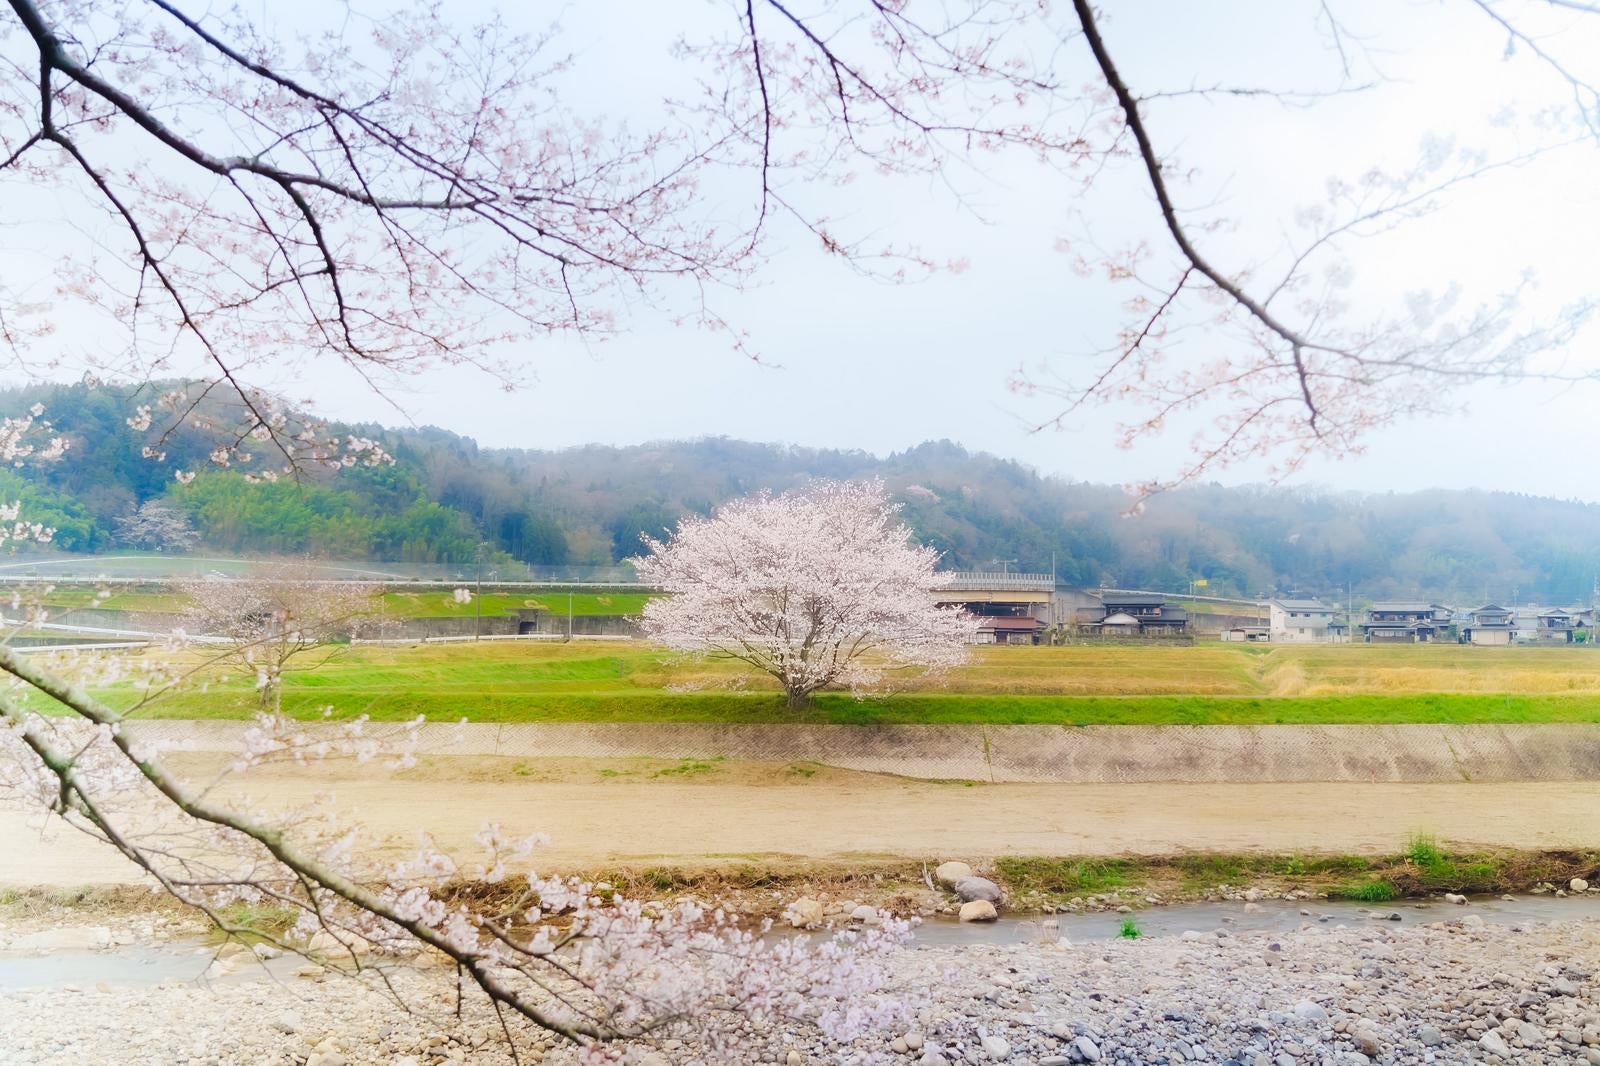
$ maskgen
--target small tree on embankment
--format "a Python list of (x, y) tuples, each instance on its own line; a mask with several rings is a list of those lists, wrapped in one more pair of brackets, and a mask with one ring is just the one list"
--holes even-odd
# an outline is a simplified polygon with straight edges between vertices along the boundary
[(281, 709), (283, 677), (290, 660), (316, 650), (328, 655), (378, 610), (378, 590), (367, 584), (323, 579), (308, 565), (280, 564), (261, 567), (243, 577), (198, 579), (181, 586), (189, 604), (183, 615), (193, 637), (209, 639), (218, 661), (255, 676), (261, 711), (276, 715)]
[(791, 708), (805, 707), (817, 690), (845, 687), (859, 696), (881, 690), (891, 673), (936, 673), (963, 662), (978, 621), (960, 608), (937, 606), (936, 550), (916, 544), (881, 482), (818, 482), (807, 489), (776, 496), (764, 493), (726, 504), (709, 517), (690, 517), (666, 542), (644, 537), (648, 554), (634, 562), (641, 580), (667, 593), (645, 605), (641, 626), (647, 635), (675, 650), (740, 661), (777, 679)]

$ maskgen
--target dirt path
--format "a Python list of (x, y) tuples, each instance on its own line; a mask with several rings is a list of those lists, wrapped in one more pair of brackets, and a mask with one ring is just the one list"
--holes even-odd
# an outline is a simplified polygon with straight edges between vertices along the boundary
[[(1450, 843), (1531, 847), (1600, 846), (1600, 783), (1370, 784), (950, 784), (826, 769), (751, 763), (450, 758), (398, 775), (347, 765), (259, 771), (251, 776), (250, 793), (267, 804), (292, 804), (319, 790), (332, 790), (345, 810), (358, 811), (367, 829), (399, 850), (425, 829), (449, 851), (470, 852), (478, 828), (491, 819), (519, 831), (544, 830), (554, 838), (539, 860), (544, 867), (582, 867), (627, 860), (689, 861), (754, 858), (984, 857), (999, 854), (1157, 854), (1188, 850), (1240, 851), (1395, 852), (1418, 830)], [(0, 808), (0, 885), (73, 885), (131, 880), (128, 866), (108, 850), (62, 829), (45, 836), (16, 813)], [(187, 769), (201, 772), (210, 765), (197, 757)]]

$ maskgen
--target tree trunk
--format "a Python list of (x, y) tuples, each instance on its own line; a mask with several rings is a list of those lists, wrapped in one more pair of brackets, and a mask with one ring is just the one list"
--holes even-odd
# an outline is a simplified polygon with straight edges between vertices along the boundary
[(792, 710), (805, 709), (811, 705), (810, 692), (806, 690), (791, 689), (786, 692), (786, 707)]

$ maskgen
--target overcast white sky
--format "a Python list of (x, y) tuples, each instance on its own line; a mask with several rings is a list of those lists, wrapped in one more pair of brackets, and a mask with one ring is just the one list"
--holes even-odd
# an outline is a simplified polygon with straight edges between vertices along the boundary
[[(869, 232), (913, 238), (933, 254), (969, 259), (967, 271), (900, 288), (862, 280), (795, 234), (781, 234), (773, 261), (750, 292), (723, 294), (719, 310), (745, 330), (769, 366), (745, 361), (717, 337), (638, 308), (625, 313), (623, 334), (601, 345), (545, 339), (516, 352), (534, 374), (528, 387), (506, 394), (469, 371), (433, 372), (390, 391), (410, 422), (441, 425), (493, 446), (557, 447), (711, 435), (886, 452), (945, 437), (1071, 478), (1118, 482), (1170, 475), (1185, 462), (1190, 426), (1123, 452), (1110, 445), (1113, 424), (1130, 411), (1099, 411), (1061, 431), (1030, 432), (1055, 409), (1007, 390), (1015, 367), (1048, 365), (1070, 376), (1112, 335), (1118, 296), (1099, 281), (1077, 277), (1056, 241), (1085, 227), (1114, 241), (1154, 231), (1149, 195), (1135, 170), (1110, 171), (1087, 199), (1073, 183), (1017, 160), (993, 160), (959, 180), (974, 218), (945, 189), (910, 181), (852, 186), (839, 212)], [(1503, 152), (1540, 141), (1531, 116), (1542, 105), (1571, 105), (1572, 91), (1523, 49), (1507, 58), (1505, 37), (1470, 0), (1333, 2), (1359, 41), (1358, 81), (1375, 61), (1388, 79), (1373, 89), (1297, 109), (1268, 101), (1182, 102), (1153, 106), (1147, 116), (1159, 145), (1199, 171), (1183, 194), (1192, 205), (1215, 201), (1239, 227), (1206, 238), (1225, 267), (1290, 228), (1296, 208), (1316, 201), (1327, 178), (1411, 163), (1428, 136)], [(1470, 297), (1488, 298), (1531, 270), (1535, 305), (1552, 307), (1589, 294), (1600, 277), (1600, 150), (1590, 144), (1460, 190), (1434, 215), (1358, 256), (1352, 300), (1392, 301), (1409, 291), (1462, 284)], [(1461, 396), (1467, 414), (1395, 427), (1373, 436), (1368, 456), (1314, 464), (1294, 481), (1369, 490), (1474, 486), (1600, 500), (1598, 385), (1481, 387)], [(1340, 84), (1341, 64), (1319, 25), (1315, 0), (1190, 3), (1185, 0), (1107, 0), (1106, 36), (1136, 92), (1221, 82), (1318, 91)], [(567, 9), (563, 16), (584, 84), (613, 111), (647, 113), (679, 75), (668, 50), (674, 35), (730, 17), (721, 2), (612, 0)], [(318, 385), (319, 409), (329, 417), (401, 421), (392, 404), (335, 375)], [(1600, 46), (1530, 1), (1530, 27), (1567, 32), (1546, 42), (1580, 68), (1600, 66)], [(1592, 334), (1553, 356), (1569, 367), (1600, 368)], [(1223, 471), (1219, 481), (1260, 481), (1260, 467)], [(1564, 442), (1556, 452), (1532, 442), (1546, 433)], [(303, 382), (279, 381), (293, 396)]]

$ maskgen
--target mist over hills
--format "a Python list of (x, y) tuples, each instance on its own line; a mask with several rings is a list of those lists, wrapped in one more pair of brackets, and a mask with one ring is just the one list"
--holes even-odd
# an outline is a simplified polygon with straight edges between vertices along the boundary
[[(77, 385), (33, 387), (0, 392), (0, 413), (18, 415), (36, 402), (72, 444), (63, 460), (0, 472), (0, 499), (22, 501), (28, 518), (56, 526), (60, 550), (120, 551), (117, 518), (150, 500), (185, 512), (209, 550), (430, 563), (467, 563), (486, 551), (538, 566), (604, 566), (637, 553), (640, 532), (660, 533), (687, 513), (705, 513), (724, 500), (763, 489), (785, 490), (813, 478), (881, 477), (903, 504), (906, 521), (954, 567), (1055, 571), (1064, 583), (1183, 590), (1202, 577), (1212, 593), (1250, 595), (1289, 590), (1357, 599), (1413, 595), (1467, 604), (1486, 599), (1588, 602), (1600, 567), (1600, 505), (1500, 492), (1443, 490), (1366, 494), (1305, 489), (1200, 485), (1155, 498), (1140, 517), (1123, 517), (1130, 500), (1120, 487), (1043, 476), (1022, 464), (936, 440), (887, 456), (712, 438), (621, 447), (589, 445), (554, 451), (482, 448), (468, 437), (438, 428), (342, 427), (383, 441), (398, 461), (391, 467), (314, 474), (299, 481), (252, 485), (237, 471), (209, 468), (213, 439), (200, 429), (182, 428), (163, 443), (164, 463), (142, 457), (149, 435), (132, 432), (125, 419), (149, 392)], [(174, 480), (176, 469), (200, 471), (189, 485)]]

